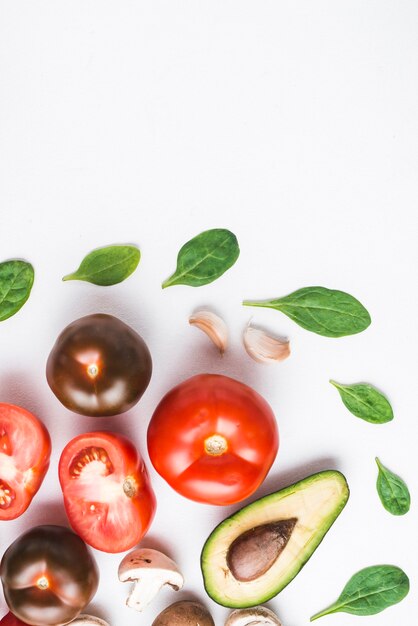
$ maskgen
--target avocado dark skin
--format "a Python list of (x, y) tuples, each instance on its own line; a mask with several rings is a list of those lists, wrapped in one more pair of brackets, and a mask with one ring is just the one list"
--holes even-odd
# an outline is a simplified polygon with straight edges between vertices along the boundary
[(49, 525), (36, 527), (23, 534), (9, 546), (2, 559), (0, 567), (0, 574), (6, 601), (12, 613), (26, 624), (33, 626), (61, 626), (73, 620), (92, 599), (97, 589), (99, 578), (98, 570), (92, 554), (80, 537), (65, 527)]

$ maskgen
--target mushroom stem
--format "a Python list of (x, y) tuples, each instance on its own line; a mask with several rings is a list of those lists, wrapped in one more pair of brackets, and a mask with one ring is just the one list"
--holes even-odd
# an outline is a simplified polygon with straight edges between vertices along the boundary
[(130, 592), (126, 601), (127, 606), (138, 611), (143, 611), (145, 607), (149, 605), (162, 588), (167, 583), (160, 578), (162, 577), (158, 574), (153, 577), (147, 577), (146, 583), (141, 580), (135, 582)]

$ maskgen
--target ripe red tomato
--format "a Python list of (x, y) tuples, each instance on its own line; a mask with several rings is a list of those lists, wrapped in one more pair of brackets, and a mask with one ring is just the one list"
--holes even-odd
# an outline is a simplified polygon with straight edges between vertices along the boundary
[(240, 382), (226, 376), (203, 374), (186, 380), (167, 393), (155, 410), (148, 429), (148, 449), (151, 460), (158, 473), (179, 493), (195, 501), (220, 505), (236, 503), (251, 495), (264, 480), (276, 456), (278, 448), (278, 432), (275, 417), (269, 405), (257, 392)]
[(59, 478), (64, 497), (65, 508), (72, 527), (87, 544), (99, 550), (115, 553), (129, 550), (137, 544), (149, 528), (155, 513), (156, 501), (143, 460), (131, 442), (122, 435), (108, 432), (93, 432), (78, 436), (69, 442), (62, 453), (59, 464)]
[(0, 621), (0, 626), (29, 626), (23, 622), (16, 617), (10, 612), (4, 616)]
[(10, 404), (0, 403), (0, 520), (10, 520), (19, 517), (28, 507), (32, 499), (40, 487), (49, 466), (51, 447), (50, 437), (46, 428), (36, 417), (23, 408)]

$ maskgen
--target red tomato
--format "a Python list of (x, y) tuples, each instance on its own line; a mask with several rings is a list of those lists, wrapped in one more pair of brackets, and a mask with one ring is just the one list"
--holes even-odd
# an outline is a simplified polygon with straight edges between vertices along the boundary
[(49, 466), (51, 447), (50, 437), (46, 428), (36, 417), (23, 408), (9, 404), (0, 403), (0, 520), (10, 520), (19, 517), (28, 507), (32, 499), (40, 487)]
[(264, 480), (276, 456), (278, 448), (278, 432), (275, 417), (269, 405), (257, 392), (240, 382), (225, 376), (208, 374), (191, 377), (167, 393), (155, 410), (148, 429), (148, 449), (151, 460), (158, 473), (179, 493), (195, 501), (220, 505), (236, 503), (251, 495)]
[(135, 448), (129, 440), (121, 435), (108, 432), (93, 432), (78, 436), (68, 443), (62, 453), (59, 464), (59, 477), (64, 497), (65, 508), (72, 527), (86, 543), (99, 550), (115, 553), (129, 550), (137, 544), (149, 528), (155, 512), (156, 502), (144, 462)]
[(16, 617), (10, 612), (4, 616), (0, 621), (0, 626), (28, 626), (28, 625), (20, 620)]

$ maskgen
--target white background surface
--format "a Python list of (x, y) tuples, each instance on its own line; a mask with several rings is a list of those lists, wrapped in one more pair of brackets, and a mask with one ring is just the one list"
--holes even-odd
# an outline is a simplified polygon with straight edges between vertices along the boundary
[[(333, 602), (352, 573), (365, 566), (384, 562), (402, 566), (411, 578), (411, 593), (404, 602), (375, 617), (359, 618), (343, 614), (323, 618), (324, 626), (416, 624), (417, 587), (417, 334), (416, 291), (418, 89), (417, 2), (188, 1), (118, 2), (85, 0), (68, 2), (17, 1), (0, 3), (0, 259), (23, 257), (35, 264), (36, 280), (30, 300), (17, 315), (0, 325), (0, 400), (22, 405), (42, 418), (50, 430), (54, 448), (50, 472), (27, 514), (16, 521), (0, 524), (0, 552), (22, 531), (37, 523), (65, 523), (56, 471), (60, 450), (73, 435), (99, 427), (129, 434), (148, 461), (145, 440), (146, 426), (160, 397), (174, 384), (195, 373), (208, 371), (229, 374), (253, 386), (272, 403), (281, 433), (280, 453), (260, 495), (321, 469), (337, 467), (346, 474), (352, 493), (348, 506), (303, 571), (270, 605), (282, 618), (284, 626), (305, 626), (311, 614)], [(154, 377), (142, 401), (130, 413), (115, 418), (93, 419), (73, 415), (59, 404), (48, 388), (44, 374), (45, 361), (58, 333), (69, 322), (90, 312), (112, 312), (139, 331), (147, 341), (154, 359)], [(203, 590), (199, 566), (200, 547), (213, 527), (236, 507), (218, 508), (192, 503), (175, 494), (150, 468), (159, 503), (156, 519), (143, 545), (164, 548), (179, 564), (186, 578), (184, 592), (167, 592), (141, 617), (123, 605), (128, 588), (117, 581), (116, 572), (120, 557), (96, 553), (103, 576), (91, 610), (115, 626), (150, 625), (157, 612), (177, 599), (200, 598), (211, 610), (218, 626), (229, 612), (211, 602)], [(374, 322), (366, 332), (349, 338), (326, 339), (304, 331), (277, 312), (241, 308), (241, 299), (279, 296), (312, 283), (345, 290), (359, 298), (370, 311)], [(235, 267), (214, 284), (198, 289), (175, 287), (162, 291), (159, 283), (173, 271), (178, 248), (199, 231), (213, 227), (228, 227), (238, 235), (242, 254)], [(143, 256), (138, 270), (126, 283), (109, 288), (60, 281), (93, 247), (130, 241), (139, 244)], [(393, 404), (396, 419), (385, 426), (373, 426), (348, 414), (327, 379), (345, 382), (370, 381), (386, 392)], [(266, 367), (254, 363), (243, 351), (240, 332), (253, 312), (255, 321), (291, 338), (292, 357), (281, 365)], [(408, 516), (394, 518), (381, 507), (375, 489), (375, 454), (409, 483), (414, 503)], [(222, 360), (203, 334), (187, 325), (194, 307), (209, 304), (226, 318), (231, 332), (231, 348)]]

